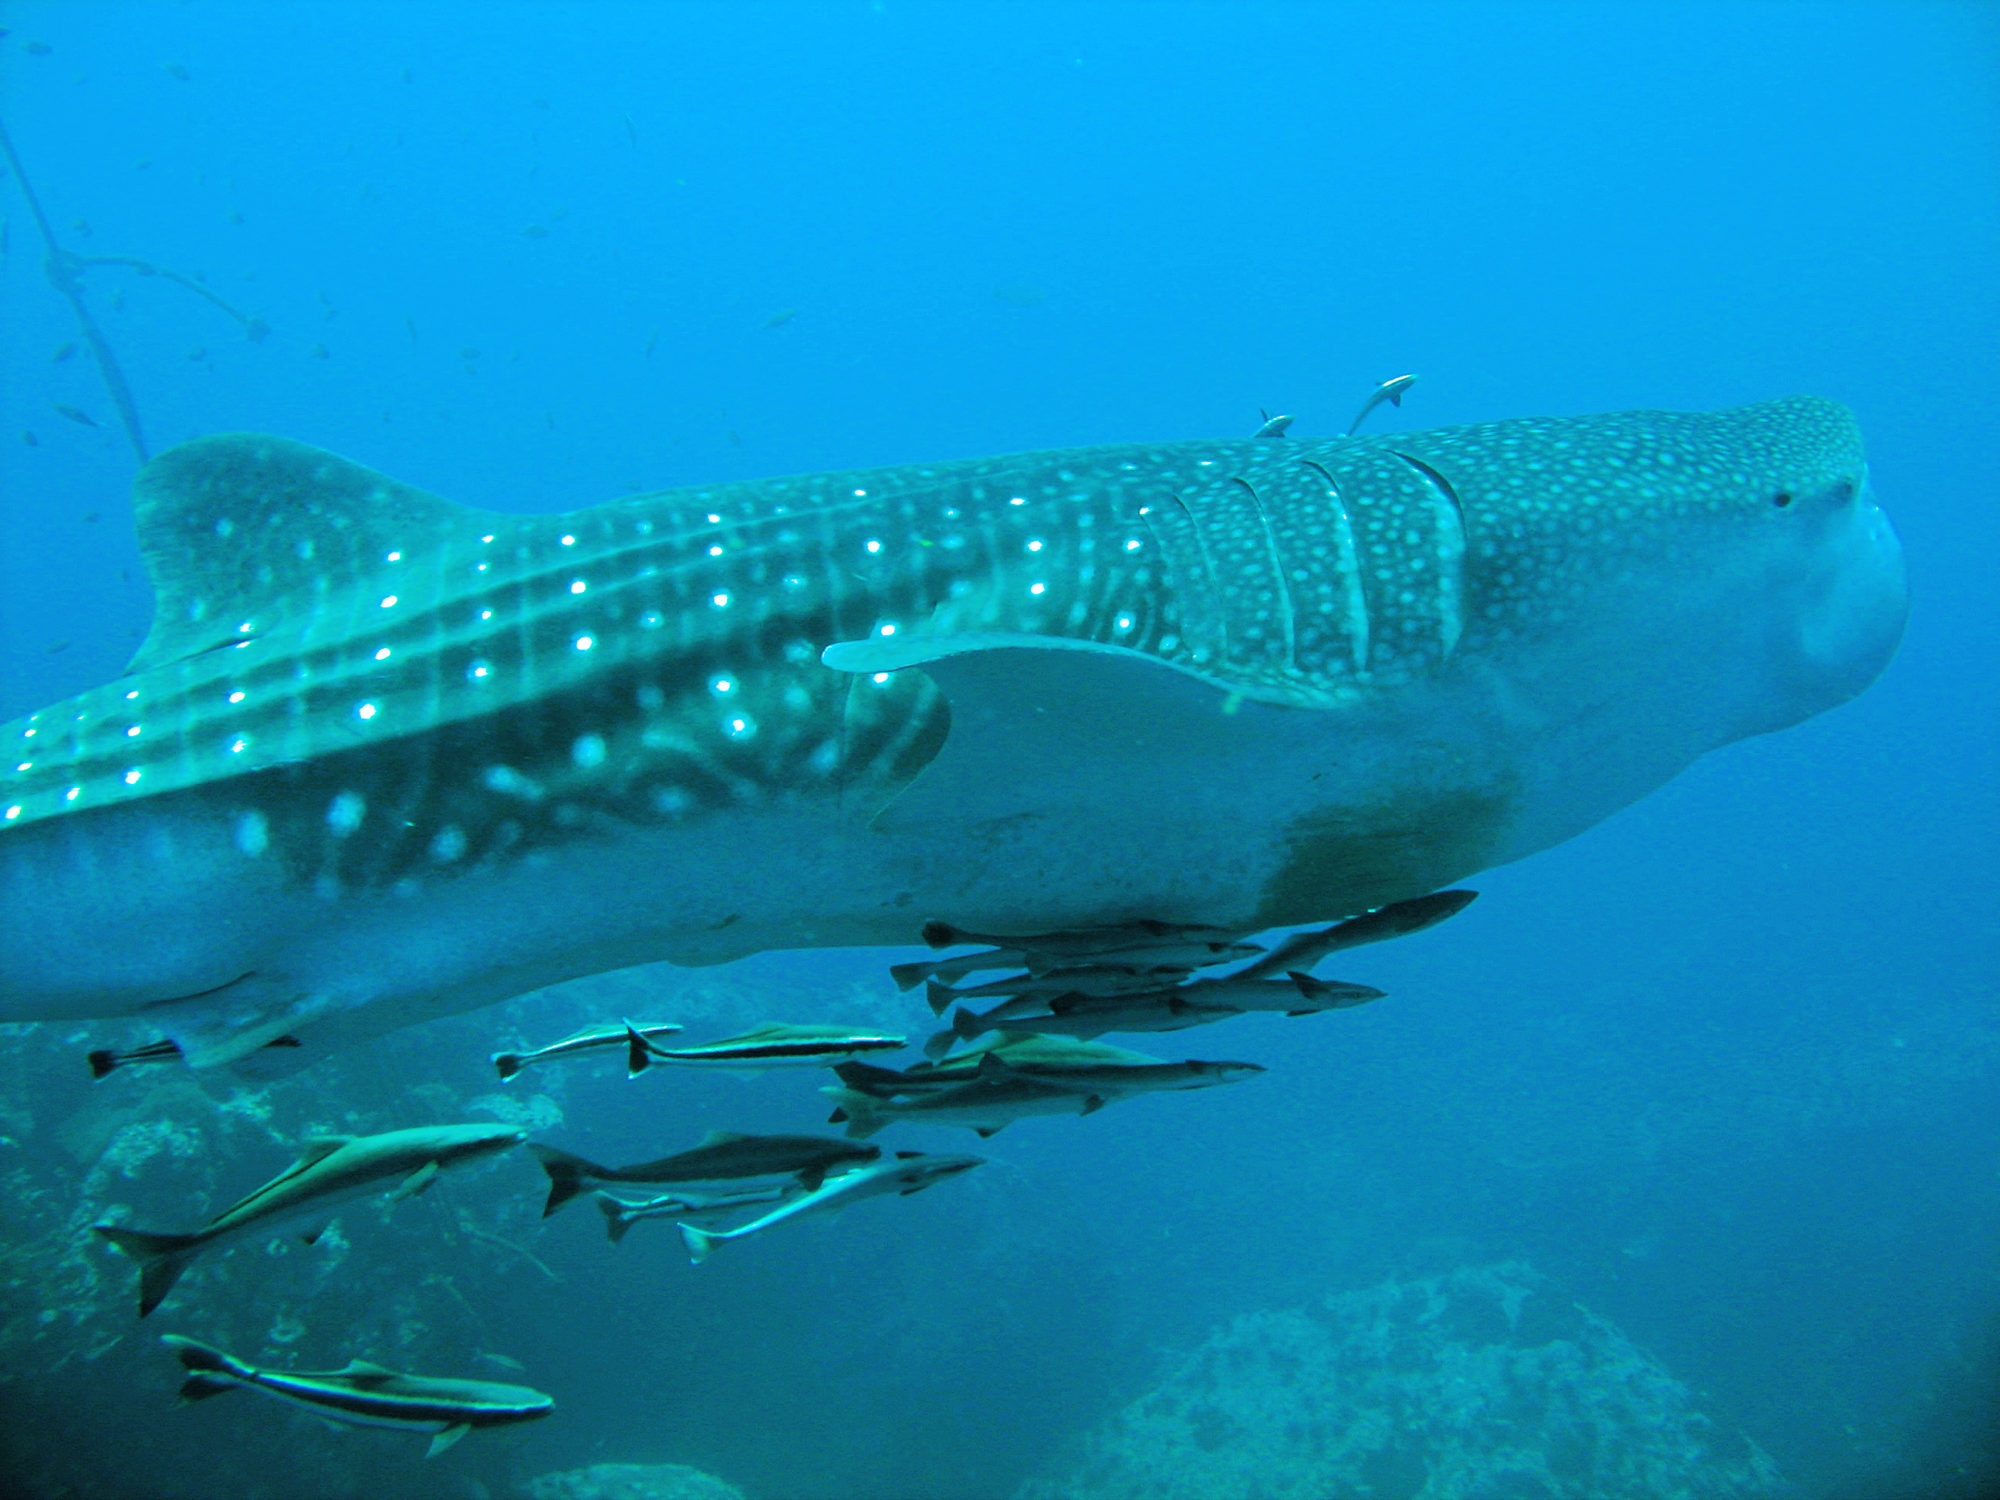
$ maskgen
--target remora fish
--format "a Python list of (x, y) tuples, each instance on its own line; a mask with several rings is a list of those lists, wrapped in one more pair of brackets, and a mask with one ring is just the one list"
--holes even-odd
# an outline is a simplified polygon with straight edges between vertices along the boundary
[(204, 1400), (242, 1386), (296, 1406), (324, 1420), (348, 1424), (387, 1427), (435, 1434), (425, 1456), (437, 1456), (474, 1428), (508, 1425), (547, 1416), (554, 1404), (551, 1397), (529, 1388), (487, 1381), (428, 1377), (401, 1373), (358, 1359), (339, 1370), (324, 1372), (287, 1371), (257, 1366), (189, 1338), (170, 1334), (161, 1338), (189, 1373), (179, 1392), (184, 1403)]
[(717, 1243), (745, 1237), (806, 1214), (838, 1211), (853, 1201), (894, 1192), (908, 1197), (942, 1180), (982, 1164), (985, 1158), (900, 1152), (894, 1160), (858, 1167), (826, 1180), (820, 1187), (743, 1226), (727, 1231), (709, 1231), (687, 1222), (678, 1226), (692, 1262), (700, 1265)]
[[(919, 982), (961, 977), (972, 972), (1002, 968), (1022, 968), (1037, 978), (1056, 973), (1109, 972), (1114, 969), (1129, 974), (1185, 971), (1248, 959), (1264, 951), (1256, 945), (1216, 940), (1191, 940), (1164, 937), (1158, 941), (1092, 951), (1061, 954), (1019, 947), (989, 949), (983, 952), (934, 961), (891, 965), (890, 973), (900, 989), (907, 990)], [(1088, 958), (1087, 967), (1076, 961)]]
[(1226, 1006), (1238, 1011), (1278, 1011), (1292, 1016), (1330, 1009), (1348, 1008), (1384, 997), (1384, 991), (1368, 986), (1336, 981), (1323, 981), (1301, 972), (1291, 972), (1281, 979), (1236, 975), (1187, 983), (1155, 993), (1200, 1006)]
[(606, 1220), (607, 1235), (612, 1243), (620, 1243), (633, 1224), (645, 1219), (663, 1217), (707, 1224), (731, 1217), (748, 1207), (776, 1204), (809, 1191), (802, 1184), (795, 1182), (716, 1195), (675, 1192), (638, 1202), (628, 1202), (601, 1191), (594, 1197)]
[(1087, 1040), (1112, 1032), (1167, 1032), (1207, 1024), (1244, 1014), (1240, 1007), (1224, 1004), (1203, 1004), (1183, 998), (1173, 989), (1134, 995), (1069, 995), (1055, 997), (1047, 1002), (1032, 1001), (1035, 1010), (1015, 1010), (1011, 1001), (980, 1014), (962, 1007), (954, 1014), (951, 1029), (935, 1034), (924, 1046), (925, 1055), (934, 1060), (944, 1055), (955, 1041), (973, 1041), (991, 1031), (1067, 1035)]
[(822, 1089), (838, 1106), (834, 1119), (849, 1121), (848, 1135), (863, 1138), (899, 1119), (922, 1124), (961, 1124), (988, 1138), (1016, 1119), (1048, 1114), (1090, 1114), (1117, 1100), (1148, 1092), (1195, 1089), (1238, 1081), (1266, 1070), (1257, 1064), (1231, 1062), (1081, 1062), (1019, 1066), (990, 1051), (981, 1057), (970, 1080), (939, 1089), (920, 1088), (891, 1094), (878, 1087)]
[[(646, 1048), (651, 1042), (682, 1032), (682, 1026), (666, 1023), (638, 1027), (628, 1021), (613, 1027), (586, 1028), (561, 1041), (527, 1053), (497, 1052), (490, 1057), (502, 1081), (509, 1081), (528, 1065), (602, 1049), (618, 1048), (627, 1051), (628, 1072), (634, 1076), (651, 1064)], [(636, 1048), (632, 1040), (635, 1036), (640, 1040)]]
[(662, 1047), (635, 1034), (629, 1038), (634, 1067), (642, 1053), (653, 1062), (754, 1073), (774, 1066), (814, 1066), (848, 1060), (865, 1054), (899, 1050), (908, 1045), (906, 1037), (823, 1025), (800, 1025), (772, 1022), (739, 1036), (686, 1047)]
[(441, 1171), (503, 1152), (525, 1141), (524, 1133), (513, 1127), (488, 1124), (464, 1124), (412, 1128), (363, 1137), (325, 1137), (306, 1141), (293, 1165), (191, 1233), (165, 1233), (108, 1224), (93, 1225), (94, 1231), (140, 1264), (140, 1316), (146, 1316), (160, 1303), (194, 1257), (217, 1246), (275, 1230), (280, 1225), (310, 1215), (321, 1221), (305, 1237), (311, 1244), (339, 1206), (394, 1186), (398, 1199), (425, 1192)]
[(989, 1053), (1029, 1074), (1053, 1072), (1070, 1065), (1134, 1064), (1149, 1065), (1163, 1061), (1157, 1057), (1096, 1041), (1028, 1034), (1011, 1036), (997, 1034), (980, 1039), (962, 1051), (938, 1061), (926, 1060), (901, 1071), (858, 1061), (839, 1064), (833, 1070), (847, 1088), (881, 1097), (910, 1097), (949, 1088), (971, 1080)]
[(1052, 969), (1039, 974), (1026, 973), (975, 986), (954, 988), (932, 981), (926, 985), (926, 1000), (933, 1013), (940, 1015), (954, 1003), (1000, 996), (1026, 1001), (1069, 993), (1104, 994), (1128, 993), (1158, 989), (1189, 971), (1157, 971), (1094, 967)]
[(815, 1136), (751, 1135), (712, 1130), (697, 1147), (662, 1159), (621, 1168), (607, 1168), (556, 1148), (538, 1144), (529, 1146), (551, 1181), (542, 1216), (547, 1218), (593, 1183), (659, 1183), (724, 1181), (765, 1176), (795, 1176), (810, 1187), (817, 1187), (831, 1169), (878, 1158), (880, 1148), (859, 1146), (841, 1139)]
[(820, 1090), (837, 1105), (829, 1123), (846, 1122), (848, 1137), (864, 1140), (899, 1119), (921, 1124), (967, 1126), (986, 1139), (1016, 1120), (1037, 1116), (1060, 1114), (1087, 1115), (1103, 1108), (1109, 1097), (1069, 1088), (1001, 1068), (980, 1070), (969, 1080), (941, 1090), (923, 1092), (907, 1098), (892, 1098), (839, 1086), (826, 1086)]
[(1448, 890), (1382, 907), (1320, 931), (1294, 935), (1265, 956), (1239, 971), (1232, 978), (1254, 978), (1282, 972), (1307, 971), (1332, 952), (1413, 934), (1435, 925), (1464, 910), (1478, 895), (1470, 890)]
[(547, 517), (468, 510), (301, 444), (255, 435), (206, 438), (159, 455), (138, 477), (135, 512), (159, 612), (127, 675), (0, 729), (0, 1021), (145, 1013), (194, 1065), (283, 1071), (347, 1042), (591, 972), (656, 959), (708, 964), (771, 948), (910, 944), (926, 911), (990, 934), (1090, 930), (1147, 920), (1243, 933), (1318, 923), (1420, 896), (1577, 835), (1724, 743), (1797, 723), (1862, 691), (1893, 655), (1906, 612), (1903, 558), (1871, 492), (1855, 420), (1838, 404), (1802, 397), (1711, 414), (1635, 412), (1342, 438), (1132, 444), (668, 491)]

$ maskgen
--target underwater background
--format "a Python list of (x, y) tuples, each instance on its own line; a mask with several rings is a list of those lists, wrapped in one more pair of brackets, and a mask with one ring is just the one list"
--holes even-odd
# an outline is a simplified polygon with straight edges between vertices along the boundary
[[(138, 1323), (131, 1266), (87, 1232), (105, 1213), (189, 1226), (281, 1167), (302, 1135), (501, 1118), (603, 1162), (663, 1156), (711, 1129), (822, 1129), (821, 1073), (718, 1076), (576, 1061), (498, 1085), (486, 1054), (629, 1013), (710, 1034), (768, 1017), (930, 1028), (883, 972), (903, 951), (776, 954), (713, 970), (626, 970), (398, 1034), (268, 1088), (165, 1068), (89, 1081), (83, 1052), (147, 1038), (117, 1022), (0, 1027), (0, 1495), (137, 1497), (385, 1496), (802, 1500), (1783, 1495), (1865, 1500), (2000, 1494), (2000, 729), (2000, 9), (1983, 4), (801, 5), (65, 4), (0, 5), (0, 113), (66, 250), (143, 262), (91, 266), (82, 289), (123, 369), (151, 451), (206, 432), (284, 433), (470, 505), (564, 509), (670, 485), (1128, 440), (1248, 436), (1267, 410), (1329, 435), (1385, 376), (1424, 376), (1375, 429), (1824, 394), (1860, 413), (1876, 490), (1908, 549), (1914, 609), (1899, 659), (1862, 698), (1790, 731), (1727, 748), (1584, 837), (1469, 882), (1483, 897), (1449, 925), (1338, 964), (1391, 998), (1338, 1017), (1253, 1017), (1148, 1050), (1263, 1062), (1260, 1079), (1006, 1130), (966, 1180), (761, 1238), (695, 1269), (662, 1222), (612, 1246), (587, 1207), (542, 1221), (543, 1177), (523, 1152), (400, 1206), (357, 1204), (315, 1248), (281, 1237), (197, 1264), (170, 1305)], [(117, 676), (151, 618), (128, 499), (137, 460), (10, 172), (0, 211), (0, 718)], [(557, 1412), (425, 1459), (417, 1437), (327, 1428), (249, 1394), (177, 1410), (172, 1330), (266, 1363), (327, 1370), (352, 1357), (545, 1389)], [(969, 1134), (899, 1126), (890, 1145), (965, 1151)]]

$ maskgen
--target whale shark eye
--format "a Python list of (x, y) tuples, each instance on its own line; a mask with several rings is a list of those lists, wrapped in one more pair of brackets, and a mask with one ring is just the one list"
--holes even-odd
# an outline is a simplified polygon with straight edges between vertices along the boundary
[(1779, 508), (1785, 508), (1790, 506), (1793, 500), (1792, 494), (1788, 491), (1780, 491), (1773, 498), (1774, 505)]

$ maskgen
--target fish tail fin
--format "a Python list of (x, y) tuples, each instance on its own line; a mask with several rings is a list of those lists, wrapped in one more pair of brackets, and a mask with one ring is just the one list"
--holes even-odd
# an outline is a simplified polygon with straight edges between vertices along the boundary
[(524, 1064), (522, 1055), (509, 1052), (497, 1052), (490, 1055), (490, 1060), (495, 1067), (501, 1081), (508, 1081), (514, 1078), (521, 1070)]
[(607, 1235), (612, 1244), (616, 1244), (622, 1241), (634, 1221), (627, 1212), (625, 1204), (608, 1194), (601, 1192), (595, 1195), (595, 1200), (606, 1221)]
[(900, 992), (906, 992), (925, 979), (930, 969), (930, 964), (920, 962), (892, 965), (888, 971)]
[(146, 1316), (165, 1298), (188, 1264), (191, 1247), (199, 1240), (196, 1235), (154, 1232), (102, 1224), (93, 1226), (94, 1231), (136, 1262), (140, 1268), (140, 1317)]
[(219, 1374), (238, 1376), (246, 1372), (241, 1363), (225, 1352), (182, 1335), (167, 1334), (160, 1339), (176, 1356), (184, 1369), (192, 1373)]
[(932, 979), (926, 986), (926, 1000), (935, 1015), (942, 1016), (956, 998), (955, 992), (949, 987)]
[(550, 1181), (549, 1193), (543, 1209), (543, 1218), (548, 1217), (585, 1190), (588, 1180), (605, 1178), (607, 1170), (581, 1157), (538, 1143), (529, 1143), (529, 1149), (541, 1163)]
[(926, 945), (935, 949), (964, 944), (972, 940), (950, 924), (941, 921), (933, 920), (925, 923), (921, 930), (921, 936)]
[(956, 1038), (969, 1042), (975, 1040), (989, 1029), (983, 1017), (962, 1007), (954, 1015), (951, 1024), (952, 1032)]
[(248, 1371), (241, 1363), (223, 1351), (179, 1335), (164, 1335), (162, 1340), (174, 1353), (189, 1376), (179, 1390), (180, 1399), (185, 1402), (194, 1402), (225, 1393), (238, 1387)]
[(925, 1043), (922, 1050), (926, 1058), (933, 1062), (939, 1061), (948, 1053), (958, 1037), (954, 1030), (947, 1029), (932, 1035)]
[(110, 1049), (98, 1049), (87, 1053), (87, 1060), (93, 1079), (100, 1081), (108, 1076), (120, 1066), (120, 1059), (116, 1053)]
[(692, 1264), (699, 1265), (707, 1258), (716, 1242), (726, 1236), (686, 1223), (681, 1223), (677, 1225)]

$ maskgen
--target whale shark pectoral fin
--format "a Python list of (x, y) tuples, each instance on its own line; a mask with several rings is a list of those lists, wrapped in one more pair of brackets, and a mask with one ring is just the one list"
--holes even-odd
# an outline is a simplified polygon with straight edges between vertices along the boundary
[[(933, 637), (907, 636), (835, 643), (822, 653), (823, 663), (843, 672), (872, 673), (922, 667), (949, 702), (951, 721), (946, 743), (931, 763), (876, 816), (873, 827), (887, 832), (938, 822), (990, 821), (1067, 807), (1122, 809), (1139, 818), (1158, 812), (1169, 798), (1184, 800), (1190, 789), (1189, 766), (1207, 764), (1248, 742), (1281, 708), (1278, 693), (1258, 687), (1253, 694), (1123, 647), (1028, 635), (969, 634)], [(1301, 709), (1326, 706), (1301, 694), (1290, 706)], [(1213, 795), (1227, 798), (1238, 789), (1217, 787)]]
[(444, 500), (303, 443), (253, 433), (200, 438), (160, 454), (139, 473), (134, 488), (138, 543), (158, 599), (153, 629), (127, 669), (141, 671), (255, 636), (274, 623), (267, 613), (283, 599), (297, 610), (399, 554), (434, 546), (452, 533), (476, 533), (487, 514)]

